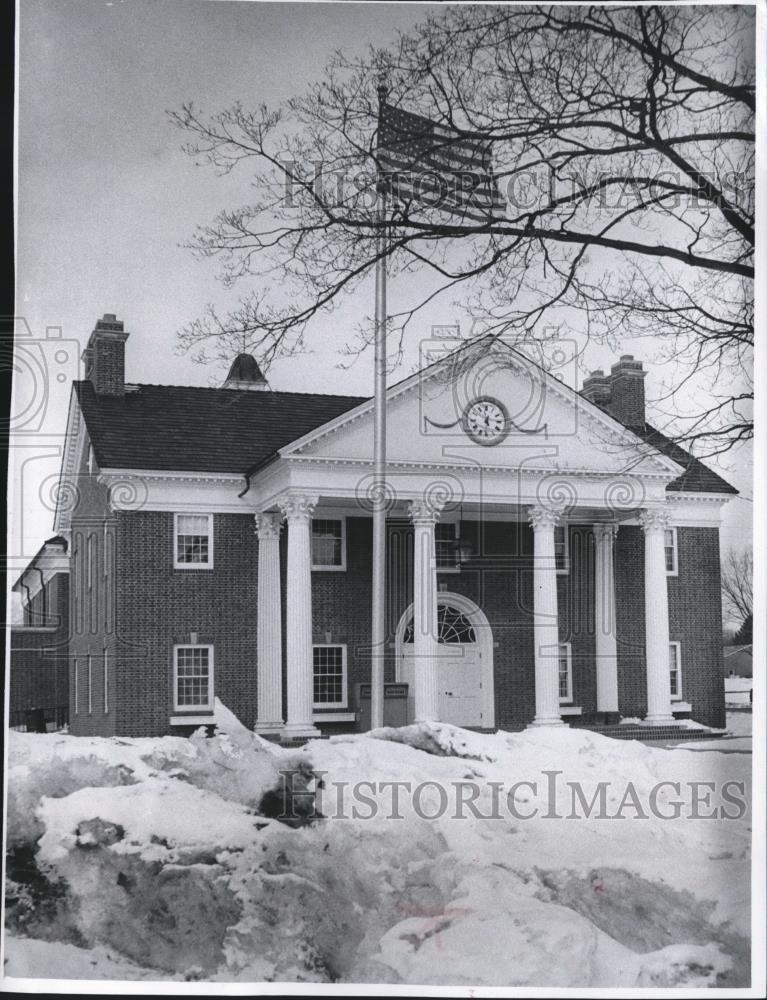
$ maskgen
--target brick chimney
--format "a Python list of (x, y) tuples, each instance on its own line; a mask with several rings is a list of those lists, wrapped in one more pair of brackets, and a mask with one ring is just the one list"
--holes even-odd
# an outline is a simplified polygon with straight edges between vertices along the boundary
[(618, 361), (612, 365), (610, 375), (606, 377), (602, 370), (595, 370), (584, 382), (581, 395), (603, 408), (627, 427), (643, 427), (645, 423), (645, 410), (644, 379), (646, 374), (640, 361), (636, 361), (632, 355), (622, 355)]
[(610, 379), (611, 397), (608, 409), (619, 421), (629, 427), (643, 427), (645, 423), (645, 406), (644, 379), (646, 374), (640, 361), (635, 361), (632, 355), (622, 355), (617, 363), (612, 365)]
[(581, 391), (581, 395), (600, 406), (607, 407), (610, 401), (611, 394), (610, 383), (610, 378), (604, 374), (603, 370), (595, 370), (585, 380)]
[(116, 315), (107, 313), (97, 322), (82, 356), (85, 369), (85, 378), (91, 381), (97, 394), (120, 396), (125, 393), (125, 342), (129, 334), (124, 331), (124, 323), (116, 319)]

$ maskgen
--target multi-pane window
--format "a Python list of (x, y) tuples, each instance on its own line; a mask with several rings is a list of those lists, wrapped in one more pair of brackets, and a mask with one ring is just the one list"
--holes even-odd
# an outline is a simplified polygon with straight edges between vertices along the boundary
[(313, 701), (315, 707), (345, 707), (347, 698), (346, 657), (346, 645), (314, 645), (313, 650)]
[(675, 528), (670, 528), (665, 530), (664, 535), (664, 544), (666, 572), (670, 574), (676, 574), (678, 570), (677, 551), (677, 533)]
[(312, 565), (314, 569), (345, 569), (345, 522), (343, 518), (330, 519), (324, 518), (317, 518), (312, 520)]
[(671, 642), (669, 645), (669, 663), (670, 685), (670, 692), (672, 700), (680, 700), (682, 696), (681, 691), (681, 646), (679, 642)]
[(176, 568), (211, 568), (213, 563), (212, 515), (204, 514), (175, 514), (175, 557), (174, 564)]
[(559, 684), (559, 702), (564, 703), (572, 702), (572, 652), (570, 643), (561, 643), (558, 648)]
[[(476, 642), (476, 632), (467, 616), (450, 605), (439, 604), (437, 616), (438, 644), (472, 644)], [(411, 617), (403, 632), (403, 643), (411, 645), (414, 641), (414, 619)]]
[(435, 524), (435, 553), (437, 569), (441, 571), (459, 569), (459, 563), (456, 545), (459, 533), (459, 525), (455, 521)]
[(175, 709), (212, 709), (213, 691), (213, 650), (209, 645), (175, 646)]
[(569, 572), (569, 562), (568, 531), (566, 525), (557, 525), (554, 530), (555, 565), (557, 573), (561, 573), (565, 574)]

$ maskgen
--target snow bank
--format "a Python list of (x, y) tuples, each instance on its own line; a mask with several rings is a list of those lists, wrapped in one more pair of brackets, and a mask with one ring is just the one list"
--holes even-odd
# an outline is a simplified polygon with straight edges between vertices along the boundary
[(7, 934), (5, 939), (6, 957), (5, 976), (13, 978), (99, 980), (156, 980), (157, 970), (143, 968), (104, 947), (98, 946), (87, 949), (66, 943), (44, 941)]
[[(722, 815), (722, 783), (748, 783), (750, 759), (741, 755), (661, 749), (565, 728), (479, 735), (440, 723), (313, 741), (300, 751), (284, 751), (248, 732), (220, 706), (217, 710), (218, 735), (210, 739), (105, 740), (12, 734), (9, 818), (15, 849), (32, 851), (41, 877), (63, 888), (68, 920), (47, 928), (72, 927), (69, 946), (91, 949), (103, 978), (119, 975), (109, 962), (127, 963), (139, 979), (148, 968), (158, 978), (258, 981), (373, 982), (495, 986), (743, 986), (748, 978), (749, 814), (733, 805)], [(719, 808), (719, 819), (704, 818), (700, 800), (690, 814), (691, 785), (713, 783), (708, 805)], [(11, 938), (7, 949), (17, 968), (36, 945)], [(68, 952), (74, 970), (82, 955)]]

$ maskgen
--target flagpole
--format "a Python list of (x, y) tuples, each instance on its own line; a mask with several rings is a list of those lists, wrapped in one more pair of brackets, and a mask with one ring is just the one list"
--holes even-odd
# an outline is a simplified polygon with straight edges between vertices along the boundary
[[(386, 335), (387, 331), (386, 236), (383, 226), (385, 219), (385, 193), (380, 182), (377, 186), (376, 220), (379, 227), (376, 239), (375, 308), (374, 413), (374, 462), (372, 572), (371, 672), (371, 729), (380, 728), (383, 724), (384, 690), (384, 660), (386, 633), (386, 516), (387, 500), (386, 477), (386, 382), (387, 366)], [(379, 127), (381, 110), (387, 95), (387, 87), (382, 83), (378, 85)]]

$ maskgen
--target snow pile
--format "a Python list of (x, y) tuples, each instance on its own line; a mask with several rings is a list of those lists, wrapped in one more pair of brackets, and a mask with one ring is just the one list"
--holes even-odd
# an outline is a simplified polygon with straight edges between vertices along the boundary
[[(479, 735), (445, 725), (419, 726), (313, 741), (300, 751), (283, 751), (247, 731), (220, 707), (218, 736), (143, 740), (106, 740), (12, 734), (8, 845), (36, 874), (16, 895), (28, 903), (9, 907), (14, 932), (54, 940), (72, 977), (89, 966), (94, 976), (144, 977), (245, 981), (375, 982), (446, 985), (573, 987), (744, 985), (748, 979), (749, 820), (736, 791), (749, 777), (749, 759), (740, 755), (666, 750), (565, 728)], [(11, 938), (7, 949), (15, 975), (24, 975), (24, 957), (43, 968), (42, 943)], [(57, 900), (54, 915), (39, 904), (51, 895)], [(689, 791), (695, 783), (713, 783), (707, 794)], [(724, 782), (737, 783), (728, 800), (720, 790)]]

